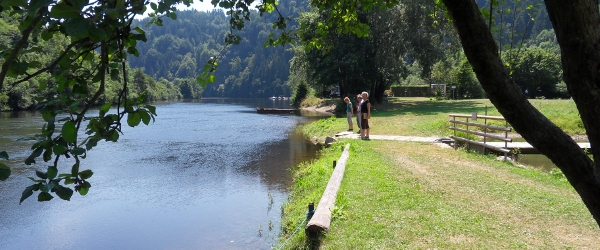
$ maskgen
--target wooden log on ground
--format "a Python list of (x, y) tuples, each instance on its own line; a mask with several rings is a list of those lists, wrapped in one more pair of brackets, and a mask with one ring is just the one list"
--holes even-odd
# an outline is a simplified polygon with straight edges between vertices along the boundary
[(305, 233), (310, 237), (316, 237), (321, 233), (329, 230), (331, 221), (331, 214), (335, 204), (336, 197), (342, 181), (347, 161), (349, 157), (349, 150), (350, 144), (346, 144), (343, 152), (337, 163), (323, 194), (314, 214), (306, 226)]

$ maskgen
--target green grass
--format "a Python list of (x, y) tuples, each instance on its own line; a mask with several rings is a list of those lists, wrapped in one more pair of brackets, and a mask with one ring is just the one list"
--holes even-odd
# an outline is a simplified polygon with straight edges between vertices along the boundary
[[(322, 249), (585, 249), (595, 248), (600, 237), (600, 230), (577, 194), (561, 173), (545, 173), (537, 170), (515, 166), (511, 163), (498, 161), (493, 157), (435, 146), (431, 144), (414, 142), (343, 140), (323, 150), (314, 162), (302, 164), (294, 169), (295, 186), (291, 187), (289, 200), (282, 209), (282, 242), (289, 238), (284, 249), (305, 249), (316, 248), (305, 238), (303, 221), (310, 201), (317, 205), (332, 172), (332, 162), (340, 157), (344, 145), (351, 142), (350, 157), (337, 199), (330, 231), (320, 238), (317, 248)], [(388, 103), (374, 106), (370, 134), (428, 136), (449, 136), (448, 113), (480, 114), (499, 115), (488, 100), (438, 101), (421, 98), (392, 98)], [(574, 103), (570, 100), (534, 100), (530, 103), (571, 135), (583, 134)], [(304, 126), (302, 131), (310, 137), (330, 136), (347, 128), (346, 119), (331, 117)], [(291, 235), (299, 225), (300, 231)]]
[[(372, 107), (372, 119), (370, 120), (371, 134), (419, 136), (447, 136), (451, 134), (448, 114), (452, 113), (467, 114), (474, 112), (482, 115), (501, 116), (488, 99), (464, 100), (434, 100), (419, 97), (411, 98), (392, 97), (389, 101)], [(573, 100), (558, 100), (530, 99), (531, 104), (535, 107), (569, 135), (585, 135), (585, 131)], [(340, 125), (332, 125), (327, 128), (332, 130), (321, 131), (324, 134), (331, 135), (340, 131), (347, 125), (344, 116), (336, 119), (335, 123)]]
[[(332, 171), (332, 161), (340, 157), (344, 144), (351, 143), (350, 157), (337, 199), (330, 231), (320, 239), (319, 249), (490, 249), (520, 249), (524, 248), (541, 249), (594, 248), (600, 235), (600, 231), (577, 195), (566, 181), (553, 175), (529, 169), (517, 168), (510, 163), (497, 161), (491, 157), (419, 143), (386, 141), (360, 141), (344, 140), (323, 151), (321, 157), (313, 162), (298, 167), (294, 172), (296, 183), (290, 194), (290, 201), (284, 207), (283, 230), (286, 240), (305, 217), (307, 204), (312, 201), (317, 205)], [(310, 247), (302, 228), (285, 244), (285, 249), (305, 249)]]

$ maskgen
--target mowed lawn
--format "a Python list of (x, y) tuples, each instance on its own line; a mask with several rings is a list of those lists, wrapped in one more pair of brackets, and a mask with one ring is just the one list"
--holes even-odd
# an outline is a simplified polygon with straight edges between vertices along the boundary
[[(497, 161), (494, 157), (486, 156), (427, 143), (366, 140), (340, 140), (329, 148), (322, 150), (320, 157), (314, 161), (303, 164), (293, 170), (295, 184), (290, 190), (289, 202), (284, 206), (282, 224), (284, 234), (277, 249), (306, 249), (310, 248), (329, 249), (597, 249), (600, 238), (600, 230), (574, 190), (560, 173), (547, 173), (508, 162)], [(485, 112), (485, 100), (442, 102), (416, 99), (398, 100), (375, 108), (371, 134), (442, 136), (450, 113)], [(316, 242), (309, 242), (302, 231), (308, 202), (318, 203), (332, 171), (332, 162), (340, 157), (343, 148), (349, 142), (351, 146), (350, 157), (337, 199), (330, 231)], [(331, 130), (326, 133), (343, 131), (346, 125), (344, 118), (330, 118), (307, 125), (304, 130), (308, 135), (317, 136), (314, 131)], [(553, 105), (561, 107), (571, 105), (568, 100), (560, 100), (560, 105), (547, 100), (540, 100), (542, 113), (551, 114), (558, 111), (543, 109)], [(493, 109), (489, 105), (488, 114), (497, 115)], [(426, 102), (419, 109), (419, 102)]]

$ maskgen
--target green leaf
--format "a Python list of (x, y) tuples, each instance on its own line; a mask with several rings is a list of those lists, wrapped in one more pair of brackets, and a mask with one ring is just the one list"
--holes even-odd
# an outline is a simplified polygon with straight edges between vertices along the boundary
[(66, 185), (73, 184), (75, 183), (75, 179), (73, 178), (67, 178), (64, 180), (64, 184)]
[(77, 132), (76, 128), (75, 123), (71, 121), (67, 121), (63, 126), (61, 132), (61, 133), (63, 137), (68, 143), (72, 143), (76, 142), (77, 136)]
[(8, 160), (9, 158), (9, 156), (7, 152), (5, 151), (1, 151), (0, 154), (0, 159), (3, 159)]
[(140, 115), (143, 123), (146, 125), (148, 125), (150, 121), (151, 117), (145, 110), (141, 110), (143, 111), (140, 111)]
[(51, 32), (46, 29), (42, 31), (41, 36), (44, 41), (46, 41), (50, 40), (53, 36), (54, 32)]
[(84, 37), (88, 35), (91, 28), (92, 27), (89, 21), (82, 17), (77, 17), (79, 18), (71, 19), (64, 23), (65, 30), (68, 35), (76, 38), (80, 37)]
[(48, 179), (53, 179), (57, 176), (58, 172), (57, 167), (53, 166), (49, 166), (47, 171), (47, 175)]
[(20, 204), (26, 199), (32, 195), (34, 190), (38, 190), (40, 184), (35, 184), (30, 186), (29, 186), (25, 188), (25, 189), (22, 193), (22, 195), (19, 204)]
[(110, 141), (115, 142), (117, 142), (119, 138), (119, 133), (115, 131), (116, 132), (113, 132), (110, 136)]
[(170, 12), (165, 15), (173, 20), (176, 20), (177, 18), (177, 14), (174, 12)]
[(75, 177), (79, 174), (79, 169), (80, 163), (78, 159), (76, 157), (76, 163), (72, 166), (71, 173), (72, 176)]
[(145, 105), (144, 107), (148, 109), (152, 115), (157, 116), (156, 111), (156, 107), (151, 105)]
[(0, 181), (4, 181), (7, 180), (11, 173), (11, 171), (9, 167), (2, 163), (0, 163)]
[(130, 127), (134, 127), (138, 125), (141, 121), (141, 117), (139, 113), (139, 111), (135, 111), (137, 112), (129, 113), (128, 112), (127, 122)]
[(37, 170), (36, 172), (36, 176), (37, 176), (42, 179), (47, 179), (47, 173)]
[(132, 47), (128, 47), (127, 49), (127, 53), (130, 54), (135, 55), (133, 56), (139, 57), (139, 52), (136, 48)]
[(80, 9), (84, 7), (85, 5), (89, 4), (89, 0), (72, 0), (68, 1), (71, 2), (76, 8)]
[(25, 164), (28, 165), (32, 165), (30, 164), (35, 163), (35, 158), (36, 158), (41, 155), (44, 149), (44, 148), (40, 146), (41, 147), (37, 147), (28, 158), (25, 159)]
[(93, 26), (89, 31), (90, 37), (90, 38), (95, 41), (102, 41), (106, 39), (107, 38), (107, 34), (105, 30), (101, 28)]
[(96, 146), (97, 146), (97, 144), (99, 140), (97, 139), (91, 139), (87, 141), (86, 146), (86, 150), (89, 150)]
[(76, 156), (82, 155), (86, 153), (86, 150), (83, 148), (77, 147), (75, 148), (71, 151), (73, 155), (78, 155)]
[(111, 68), (110, 73), (111, 80), (117, 81), (119, 80), (120, 72), (118, 69), (112, 69)]
[(55, 155), (61, 155), (65, 153), (66, 151), (67, 153), (67, 148), (61, 145), (54, 145), (53, 147), (53, 151)]
[(87, 194), (88, 193), (91, 186), (88, 182), (86, 182), (82, 184), (78, 187), (78, 191), (82, 196)]
[(101, 111), (99, 112), (103, 115), (106, 114), (109, 110), (111, 106), (111, 104), (109, 103), (105, 103), (107, 104), (102, 105), (99, 110)]
[(0, 5), (5, 6), (20, 6), (22, 7), (27, 6), (27, 1), (25, 0), (5, 0), (1, 2)]
[(79, 174), (79, 176), (83, 179), (89, 179), (93, 174), (93, 172), (92, 171), (88, 169), (88, 170), (81, 171)]
[(38, 201), (49, 201), (54, 198), (52, 195), (46, 192), (41, 192), (38, 196)]
[(38, 0), (34, 1), (28, 1), (30, 2), (28, 10), (28, 12), (30, 15), (34, 15), (40, 8), (45, 7), (49, 5), (54, 1), (52, 0)]
[(52, 158), (52, 150), (45, 150), (43, 154), (43, 160), (46, 162), (50, 161)]
[(77, 8), (73, 6), (69, 5), (67, 1), (62, 1), (52, 7), (50, 14), (51, 17), (56, 18), (65, 18), (65, 19), (69, 18), (73, 18), (80, 17), (80, 10)]
[(54, 188), (54, 193), (60, 197), (61, 199), (69, 201), (72, 196), (73, 192), (73, 190), (69, 188), (62, 186), (59, 185)]

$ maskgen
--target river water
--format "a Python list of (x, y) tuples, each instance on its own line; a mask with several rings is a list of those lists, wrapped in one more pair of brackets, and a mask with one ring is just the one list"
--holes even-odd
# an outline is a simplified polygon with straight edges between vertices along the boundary
[[(81, 169), (92, 169), (95, 173), (90, 180), (92, 187), (86, 197), (75, 193), (70, 202), (56, 198), (48, 202), (37, 202), (37, 193), (19, 205), (22, 190), (33, 183), (26, 178), (35, 175), (35, 169), (46, 170), (48, 164), (39, 159), (37, 164), (27, 167), (21, 162), (29, 155), (32, 142), (17, 142), (16, 139), (37, 134), (44, 120), (35, 112), (0, 113), (0, 151), (6, 150), (11, 158), (9, 162), (13, 172), (9, 180), (0, 183), (0, 249), (270, 249), (276, 245), (280, 228), (281, 206), (287, 199), (287, 189), (291, 183), (290, 167), (314, 158), (317, 148), (294, 129), (299, 125), (313, 119), (305, 116), (256, 114), (255, 106), (289, 108), (289, 101), (274, 100), (213, 99), (194, 102), (156, 103), (158, 117), (155, 123), (134, 128), (125, 127), (118, 143), (103, 142), (89, 152), (87, 158), (82, 161)], [(69, 162), (64, 162), (58, 172), (70, 172)]]

